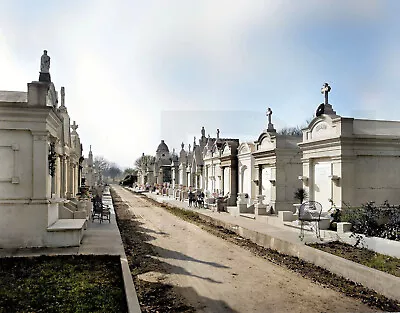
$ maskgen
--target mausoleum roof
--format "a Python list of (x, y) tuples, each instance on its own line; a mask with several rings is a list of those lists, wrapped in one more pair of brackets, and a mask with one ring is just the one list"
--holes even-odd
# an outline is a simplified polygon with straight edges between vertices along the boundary
[(161, 140), (161, 142), (158, 147), (156, 151), (157, 152), (169, 152), (169, 148), (168, 147), (165, 143), (164, 140)]
[(12, 103), (19, 102), (19, 103), (23, 102), (27, 102), (27, 92), (19, 91), (10, 91), (0, 90), (0, 102), (8, 102)]

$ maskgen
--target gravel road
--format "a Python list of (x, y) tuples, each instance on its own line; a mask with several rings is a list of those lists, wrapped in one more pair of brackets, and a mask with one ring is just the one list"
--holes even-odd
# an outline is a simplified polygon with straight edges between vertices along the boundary
[(160, 207), (153, 205), (148, 201), (116, 185), (114, 189), (141, 223), (141, 229), (151, 238), (151, 242), (159, 256), (159, 260), (167, 267), (165, 272), (151, 271), (141, 275), (140, 279), (152, 282), (161, 282), (173, 285), (192, 307), (198, 312), (308, 312), (376, 312), (361, 302), (307, 280), (299, 275), (261, 258), (242, 248), (213, 235), (193, 224), (182, 220)]

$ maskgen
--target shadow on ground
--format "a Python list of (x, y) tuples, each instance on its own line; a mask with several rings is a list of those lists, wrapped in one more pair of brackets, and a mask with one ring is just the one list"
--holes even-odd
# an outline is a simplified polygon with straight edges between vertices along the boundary
[[(158, 232), (145, 228), (128, 209), (128, 207), (115, 192), (111, 189), (118, 224), (134, 282), (142, 312), (195, 312), (199, 310), (206, 312), (224, 312), (233, 313), (238, 312), (231, 308), (223, 301), (211, 299), (201, 296), (191, 287), (181, 287), (173, 286), (162, 281), (168, 273), (173, 273), (191, 276), (210, 281), (217, 284), (222, 283), (211, 278), (194, 275), (190, 273), (181, 267), (169, 264), (160, 260), (160, 253), (170, 258), (202, 263), (212, 266), (227, 268), (226, 266), (217, 263), (204, 261), (192, 258), (182, 253), (152, 245), (150, 242), (156, 238), (150, 234), (156, 234), (169, 235), (162, 232)], [(196, 299), (200, 306), (194, 307), (187, 304), (184, 297)]]

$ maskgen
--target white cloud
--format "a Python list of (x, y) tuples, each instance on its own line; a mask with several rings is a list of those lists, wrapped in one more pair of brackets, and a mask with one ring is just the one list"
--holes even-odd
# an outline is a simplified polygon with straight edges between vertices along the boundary
[[(72, 119), (77, 121), (86, 153), (90, 143), (95, 154), (101, 155), (124, 166), (130, 166), (141, 153), (153, 153), (161, 139), (165, 139), (170, 148), (179, 148), (179, 143), (188, 137), (180, 125), (179, 116), (168, 124), (171, 135), (166, 135), (162, 112), (172, 110), (234, 111), (249, 110), (260, 114), (255, 123), (249, 123), (249, 129), (254, 129), (254, 140), (258, 137), (266, 106), (273, 106), (276, 123), (281, 125), (300, 124), (313, 113), (319, 94), (318, 90), (304, 90), (305, 84), (313, 86), (315, 77), (321, 76), (319, 65), (327, 63), (318, 53), (292, 40), (298, 26), (308, 23), (316, 27), (322, 23), (374, 21), (382, 17), (383, 1), (311, 0), (307, 1), (243, 0), (110, 1), (90, 0), (62, 2), (41, 9), (31, 4), (32, 10), (26, 17), (18, 13), (24, 6), (29, 6), (29, 1), (17, 1), (16, 6), (10, 2), (0, 14), (0, 73), (0, 88), (25, 90), (27, 82), (37, 79), (40, 54), (46, 48), (52, 59), (51, 70), (52, 78), (58, 89), (65, 85), (67, 106)], [(233, 94), (240, 88), (247, 89), (265, 79), (264, 97), (245, 101), (240, 105), (232, 103)], [(221, 127), (210, 121), (195, 121), (191, 124), (198, 130), (187, 130), (190, 134), (199, 133), (201, 126), (212, 129), (219, 127), (225, 132), (234, 134), (235, 126), (229, 121), (221, 121)], [(271, 95), (275, 88), (284, 90), (283, 81), (287, 84), (287, 92), (275, 99)], [(263, 47), (258, 55), (252, 48), (254, 43)], [(239, 116), (233, 118), (235, 123), (241, 122)], [(182, 138), (172, 137), (181, 132)]]

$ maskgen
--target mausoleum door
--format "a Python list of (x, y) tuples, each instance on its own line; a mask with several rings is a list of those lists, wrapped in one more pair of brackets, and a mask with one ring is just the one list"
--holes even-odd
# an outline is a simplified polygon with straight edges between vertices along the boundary
[(251, 184), (250, 173), (250, 169), (246, 168), (243, 170), (242, 179), (242, 193), (247, 193), (251, 198)]
[(271, 177), (271, 171), (272, 173), (271, 167), (267, 166), (262, 168), (262, 194), (265, 196), (264, 201), (265, 204), (269, 204), (271, 200), (271, 191), (272, 193), (271, 185), (271, 181), (270, 183)]
[(224, 177), (223, 178), (223, 190), (225, 196), (229, 191), (230, 193), (230, 168), (228, 167), (224, 167), (223, 172)]
[(328, 199), (332, 197), (332, 192), (331, 194), (332, 186), (332, 182), (330, 176), (332, 172), (332, 163), (329, 161), (323, 161), (319, 162), (315, 162), (314, 165), (314, 174), (313, 172), (314, 182), (312, 186), (313, 199), (311, 199), (321, 203), (324, 211), (330, 210), (330, 204)]

